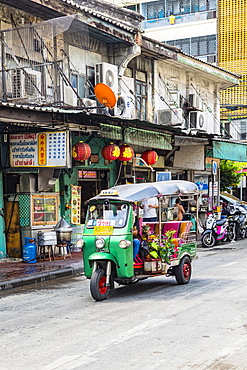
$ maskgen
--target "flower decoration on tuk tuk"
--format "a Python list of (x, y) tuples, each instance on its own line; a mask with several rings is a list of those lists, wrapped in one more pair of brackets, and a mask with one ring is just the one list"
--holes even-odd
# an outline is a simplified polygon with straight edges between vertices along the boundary
[(176, 239), (173, 238), (173, 236), (176, 231), (174, 230), (170, 230), (166, 232), (164, 236), (162, 236), (161, 240), (155, 235), (148, 235), (147, 241), (148, 243), (149, 252), (149, 256), (146, 258), (162, 259), (162, 262), (169, 264), (171, 263), (171, 259), (177, 258), (179, 249), (178, 243), (176, 243)]

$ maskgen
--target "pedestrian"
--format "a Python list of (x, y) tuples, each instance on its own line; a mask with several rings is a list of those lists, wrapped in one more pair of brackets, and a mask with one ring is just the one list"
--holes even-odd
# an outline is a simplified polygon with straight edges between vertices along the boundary
[(158, 220), (157, 213), (156, 209), (159, 207), (158, 204), (158, 200), (156, 197), (152, 197), (142, 201), (142, 207), (144, 208), (143, 221), (144, 222), (157, 222)]

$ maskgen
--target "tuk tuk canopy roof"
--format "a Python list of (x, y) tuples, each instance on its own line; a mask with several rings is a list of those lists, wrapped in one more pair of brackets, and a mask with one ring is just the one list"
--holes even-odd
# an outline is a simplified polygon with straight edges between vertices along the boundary
[[(107, 198), (107, 199), (124, 200), (132, 202), (140, 201), (152, 197), (161, 195), (166, 196), (175, 196), (191, 194), (198, 195), (198, 189), (196, 184), (188, 181), (178, 180), (172, 180), (170, 181), (164, 181), (144, 183), (132, 184), (121, 185), (110, 188), (108, 194), (100, 195), (100, 194), (88, 200), (86, 203), (96, 200)], [(114, 193), (117, 192), (117, 195), (111, 195), (111, 193)]]

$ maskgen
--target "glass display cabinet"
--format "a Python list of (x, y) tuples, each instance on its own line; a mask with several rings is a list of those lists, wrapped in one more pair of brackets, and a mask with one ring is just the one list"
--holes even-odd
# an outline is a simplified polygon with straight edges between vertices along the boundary
[(52, 226), (57, 224), (59, 220), (58, 216), (59, 212), (58, 213), (59, 203), (59, 195), (55, 193), (51, 193), (47, 194), (39, 193), (41, 194), (32, 194), (31, 199), (31, 226), (43, 226), (50, 225)]

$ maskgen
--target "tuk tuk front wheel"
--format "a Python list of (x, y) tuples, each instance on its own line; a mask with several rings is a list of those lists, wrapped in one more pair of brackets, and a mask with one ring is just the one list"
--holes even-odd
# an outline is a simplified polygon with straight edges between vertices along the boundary
[(190, 281), (192, 268), (191, 267), (191, 262), (188, 256), (184, 256), (181, 261), (179, 265), (175, 267), (175, 277), (178, 284), (186, 284)]
[(95, 270), (91, 278), (90, 285), (90, 291), (92, 296), (96, 301), (100, 301), (108, 298), (110, 291), (110, 286), (106, 286), (106, 271), (102, 269), (99, 269)]

